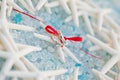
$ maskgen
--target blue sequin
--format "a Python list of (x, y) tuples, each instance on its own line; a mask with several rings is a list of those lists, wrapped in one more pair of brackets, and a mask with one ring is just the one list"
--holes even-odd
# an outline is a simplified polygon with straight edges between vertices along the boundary
[(19, 23), (22, 21), (22, 15), (18, 13), (19, 14), (16, 14), (13, 18), (13, 22), (18, 24)]

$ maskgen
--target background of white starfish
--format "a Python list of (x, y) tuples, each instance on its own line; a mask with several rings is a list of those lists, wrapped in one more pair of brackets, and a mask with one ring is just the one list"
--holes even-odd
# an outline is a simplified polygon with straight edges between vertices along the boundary
[[(43, 2), (43, 7), (45, 7), (49, 13), (53, 13), (52, 15), (56, 15), (54, 13), (60, 14), (59, 11), (62, 9), (57, 10), (56, 11), (56, 12), (53, 11), (49, 8), (51, 4), (57, 4), (52, 7), (55, 7), (59, 5), (63, 6), (61, 7), (64, 12), (68, 13), (67, 16), (69, 15), (68, 19), (67, 19), (68, 21), (73, 19), (73, 20), (77, 27), (78, 26), (79, 26), (78, 12), (80, 16), (81, 15), (83, 15), (85, 22), (89, 32), (93, 36), (88, 36), (88, 40), (89, 38), (90, 40), (95, 43), (95, 41), (97, 45), (90, 47), (90, 49), (88, 50), (94, 51), (98, 50), (102, 50), (101, 47), (102, 45), (102, 48), (113, 55), (113, 57), (109, 59), (112, 61), (109, 61), (108, 59), (107, 65), (106, 63), (102, 70), (98, 71), (97, 70), (93, 70), (94, 73), (99, 74), (96, 76), (99, 76), (101, 80), (106, 79), (113, 80), (114, 78), (113, 79), (109, 77), (106, 74), (108, 71), (116, 77), (119, 78), (118, 72), (115, 72), (111, 70), (108, 70), (116, 63), (119, 63), (116, 61), (119, 61), (118, 57), (120, 57), (116, 54), (118, 54), (119, 46), (119, 30), (120, 30), (119, 26), (112, 18), (107, 15), (108, 12), (109, 14), (109, 10), (105, 9), (101, 9), (97, 7), (89, 2), (91, 0), (84, 0), (87, 2), (78, 2), (78, 4), (82, 4), (80, 6), (78, 5), (75, 6), (75, 2), (77, 2), (77, 0), (73, 2), (73, 0), (68, 0), (66, 1), (67, 5), (68, 8), (68, 5), (71, 11), (70, 12), (66, 6), (65, 1), (61, 0), (56, 0), (50, 3), (45, 0)], [(9, 30), (6, 26), (4, 30), (4, 25), (7, 25), (10, 26), (10, 29), (15, 29), (31, 31), (35, 31), (35, 29), (25, 26), (21, 25), (8, 23), (9, 24), (3, 24), (3, 22), (7, 22), (5, 18), (5, 15), (2, 14), (6, 13), (2, 7), (1, 9), (1, 26), (3, 26), (1, 29), (1, 37), (5, 37), (6, 39), (2, 38), (0, 43), (5, 43), (6, 46), (7, 44), (7, 42), (11, 44), (7, 46), (6, 47), (6, 48), (2, 47), (4, 45), (2, 44), (0, 45), (0, 49), (3, 50), (7, 48), (8, 50), (14, 52), (14, 48), (15, 48), (16, 50), (17, 46), (15, 47), (16, 44), (12, 38), (10, 34), (8, 34)], [(33, 5), (35, 4), (31, 2), (35, 2), (37, 1), (27, 0), (28, 1), (20, 0), (15, 0), (17, 1), (13, 2), (9, 0), (7, 0), (8, 8), (8, 10), (7, 15), (10, 16), (11, 11), (13, 7), (23, 11), (29, 10), (28, 11), (33, 14), (35, 13), (35, 9), (37, 9), (37, 7), (35, 8), (33, 7), (37, 5)], [(52, 18), (47, 18), (50, 16), (48, 15), (43, 15), (47, 13), (43, 13), (42, 15), (38, 15), (43, 18), (44, 18), (45, 21), (49, 21), (48, 23), (58, 27), (56, 28), (66, 30), (69, 28), (65, 28), (62, 24), (63, 23), (59, 23), (60, 20), (58, 18), (60, 18), (56, 16)], [(29, 41), (28, 44), (31, 44), (36, 46), (40, 45), (44, 45), (42, 46), (40, 46), (44, 49), (46, 47), (43, 47), (51, 44), (43, 44), (45, 45), (42, 44), (46, 42), (42, 41), (39, 42), (36, 40), (32, 41), (31, 37), (33, 38), (31, 32), (14, 31), (11, 32), (13, 32), (21, 34), (29, 34), (29, 36), (22, 38)], [(33, 77), (37, 77), (35, 76), (36, 72), (34, 73), (31, 72), (30, 74), (23, 72), (25, 71), (21, 72), (17, 71), (19, 72), (10, 72), (7, 74), (5, 72), (5, 75), (14, 76), (15, 78), (13, 79), (16, 79), (16, 76), (21, 76), (19, 75), (21, 73), (25, 73), (25, 75), (33, 75)], [(98, 42), (94, 40), (94, 37), (96, 37), (103, 41), (102, 42), (108, 43), (105, 46)], [(22, 22), (22, 24), (29, 25), (34, 24), (38, 26), (40, 25), (34, 21), (29, 24), (28, 24), (29, 22)], [(33, 25), (38, 31), (37, 33), (41, 33), (45, 34), (43, 30), (42, 32), (42, 29), (39, 30), (38, 27), (37, 27)], [(85, 13), (79, 13), (77, 10), (75, 11), (76, 6), (77, 7), (81, 9), (80, 10), (84, 12)], [(68, 60), (70, 63), (66, 63), (67, 65), (66, 67), (76, 64)], [(22, 5), (26, 10), (23, 9), (18, 6), (19, 4), (19, 3), (17, 5), (15, 2), (21, 2), (20, 3), (20, 7)], [(53, 52), (54, 52), (54, 48), (50, 47), (48, 47), (48, 50)], [(77, 47), (76, 49), (82, 45), (79, 44), (74, 44), (72, 48), (74, 47), (75, 49), (75, 45), (77, 45)], [(57, 67), (59, 66), (57, 65), (62, 65), (55, 58)], [(82, 33), (81, 30), (76, 31), (75, 35), (76, 34), (78, 34)], [(26, 45), (26, 50), (24, 51), (27, 51), (32, 48), (28, 46), (28, 48)], [(31, 20), (27, 18), (29, 17), (24, 17), (24, 21), (28, 19), (28, 21), (30, 21)], [(73, 35), (73, 33), (69, 33), (65, 33), (65, 35)], [(40, 13), (34, 14), (36, 15), (40, 14), (43, 10), (41, 7)], [(50, 59), (51, 55), (47, 54), (47, 58)], [(19, 35), (13, 37), (18, 40), (19, 40), (18, 37)], [(78, 71), (73, 71), (74, 72), (76, 72), (77, 76), (80, 75), (80, 74), (81, 73), (77, 74)], [(89, 10), (93, 14), (88, 15)], [(82, 58), (81, 55), (77, 55), (78, 58)], [(84, 70), (80, 69), (82, 73), (82, 71), (86, 71), (88, 69)], [(91, 11), (91, 6), (93, 10), (94, 8), (95, 10), (93, 11)], [(111, 26), (107, 27), (105, 26), (109, 24)], [(52, 77), (50, 78), (54, 80), (55, 77)], [(67, 26), (74, 26), (68, 23), (69, 25)], [(7, 31), (7, 34), (3, 34), (3, 33)], [(1, 54), (1, 58), (5, 56)], [(37, 57), (34, 57), (35, 61), (36, 61)], [(6, 5), (1, 3), (1, 5), (5, 6)], [(96, 8), (99, 11), (96, 13)], [(79, 50), (76, 50), (76, 53), (78, 53)], [(73, 45), (69, 44), (68, 47)], [(89, 7), (83, 7), (87, 5)], [(65, 15), (61, 16), (65, 18)], [(59, 21), (55, 23), (55, 20)], [(4, 69), (3, 68), (3, 72), (2, 75), (4, 73)], [(77, 80), (77, 78), (74, 78), (74, 80)], [(10, 42), (7, 40), (8, 39), (10, 39)], [(15, 73), (19, 74), (18, 75), (15, 75)], [(56, 19), (53, 20), (53, 18), (57, 18)], [(109, 23), (107, 24), (102, 24), (104, 23)], [(72, 69), (72, 67), (70, 67), (71, 71)], [(12, 75), (8, 75), (11, 73), (12, 73)], [(82, 29), (80, 28), (75, 28), (78, 29)], [(42, 4), (42, 3), (38, 1), (38, 2)], [(12, 33), (12, 35), (16, 35), (14, 34)], [(114, 50), (112, 49), (110, 48), (114, 48)], [(12, 59), (10, 58), (10, 60), (14, 60)], [(114, 61), (115, 63), (113, 63), (113, 59)], [(39, 65), (41, 64), (37, 64), (35, 65)], [(42, 53), (45, 54), (46, 52)], [(91, 17), (91, 19), (88, 18)], [(34, 44), (33, 43), (33, 42), (36, 43)], [(23, 47), (24, 46), (20, 47), (23, 48)], [(30, 56), (30, 55), (31, 54), (27, 55)], [(88, 80), (88, 79), (89, 78), (85, 79)], [(69, 14), (71, 13), (72, 15)], [(59, 27), (62, 26), (61, 28)], [(92, 38), (93, 38), (93, 41), (92, 40)], [(30, 41), (28, 40), (31, 39)], [(10, 46), (11, 46), (13, 47), (9, 47)], [(116, 55), (113, 54), (115, 53)], [(35, 55), (37, 54), (32, 54)], [(87, 65), (89, 64), (88, 62)], [(90, 79), (93, 80), (95, 79)], [(98, 14), (96, 15), (94, 14)], [(12, 14), (11, 16), (13, 16)], [(104, 19), (105, 17), (105, 21)], [(72, 32), (72, 28), (71, 31)], [(26, 40), (25, 42), (27, 42)], [(33, 41), (37, 41), (35, 42)], [(88, 46), (90, 46), (89, 44)], [(83, 52), (79, 52), (81, 53)], [(6, 54), (8, 54), (7, 52)], [(24, 53), (23, 55), (25, 55)], [(45, 68), (44, 66), (43, 68)], [(99, 37), (98, 36), (99, 34)], [(53, 51), (52, 50), (53, 48)], [(119, 68), (119, 65), (118, 66)], [(64, 74), (64, 71), (63, 72)], [(72, 73), (72, 71), (71, 72)]]

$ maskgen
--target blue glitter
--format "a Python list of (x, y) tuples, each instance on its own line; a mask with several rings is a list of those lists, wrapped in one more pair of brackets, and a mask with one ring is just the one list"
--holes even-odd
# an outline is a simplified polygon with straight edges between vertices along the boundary
[(83, 74), (78, 76), (78, 80), (88, 80), (87, 76)]
[(77, 63), (75, 65), (76, 67), (80, 67), (82, 65)]
[(16, 14), (13, 18), (13, 22), (18, 24), (19, 23), (22, 21), (22, 15), (18, 13), (19, 14)]

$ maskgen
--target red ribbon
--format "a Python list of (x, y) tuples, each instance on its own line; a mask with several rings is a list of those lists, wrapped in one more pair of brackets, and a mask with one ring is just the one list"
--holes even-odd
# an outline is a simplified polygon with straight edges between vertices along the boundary
[(48, 24), (45, 28), (46, 31), (50, 34), (58, 36), (59, 35), (58, 31), (54, 29), (54, 28), (49, 25)]
[(65, 40), (76, 41), (81, 42), (82, 41), (82, 37), (81, 37), (75, 36), (77, 37), (64, 37)]
[[(58, 31), (54, 29), (54, 28), (49, 25), (48, 24), (45, 28), (46, 31), (50, 34), (57, 36), (59, 36), (59, 35)], [(80, 42), (82, 41), (82, 37), (75, 36), (77, 37), (71, 37), (67, 38), (69, 37), (64, 37), (65, 40), (73, 41)], [(33, 16), (22, 11), (16, 10), (18, 9), (13, 8), (13, 10), (25, 15), (29, 17), (38, 21), (42, 21), (43, 23), (43, 21)]]
[(27, 13), (16, 9), (14, 8), (12, 9), (17, 12), (18, 12), (27, 16), (38, 21), (42, 21), (43, 23), (43, 21)]
[[(59, 36), (59, 35), (58, 31), (53, 28), (53, 27), (49, 25), (48, 24), (45, 28), (46, 31), (50, 34), (57, 36)], [(74, 36), (76, 37), (64, 37), (65, 40), (73, 41), (80, 42), (83, 40), (82, 37)]]
[[(49, 25), (48, 24), (45, 28), (46, 31), (50, 34), (57, 36), (59, 36), (59, 35), (58, 31), (54, 29), (54, 28)], [(76, 41), (76, 42), (80, 42), (84, 39), (82, 37), (74, 36), (76, 37), (71, 37), (67, 38), (69, 37), (64, 37), (65, 40)], [(14, 11), (18, 12), (27, 16), (38, 21), (42, 21), (43, 23), (43, 21), (29, 14), (22, 11), (16, 10), (18, 9), (13, 8)], [(93, 57), (96, 58), (101, 59), (101, 58), (91, 54), (82, 49), (80, 50), (84, 51), (87, 55), (88, 54)], [(61, 41), (60, 39), (61, 43), (63, 42)]]

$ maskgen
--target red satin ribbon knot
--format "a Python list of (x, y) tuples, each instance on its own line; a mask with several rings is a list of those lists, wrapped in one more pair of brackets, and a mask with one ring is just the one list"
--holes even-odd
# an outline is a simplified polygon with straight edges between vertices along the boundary
[[(46, 31), (50, 34), (57, 36), (59, 36), (59, 32), (52, 27), (53, 26), (47, 25), (45, 28)], [(80, 42), (84, 39), (81, 37), (76, 36), (74, 37), (64, 37), (65, 41), (66, 40), (78, 42)]]

